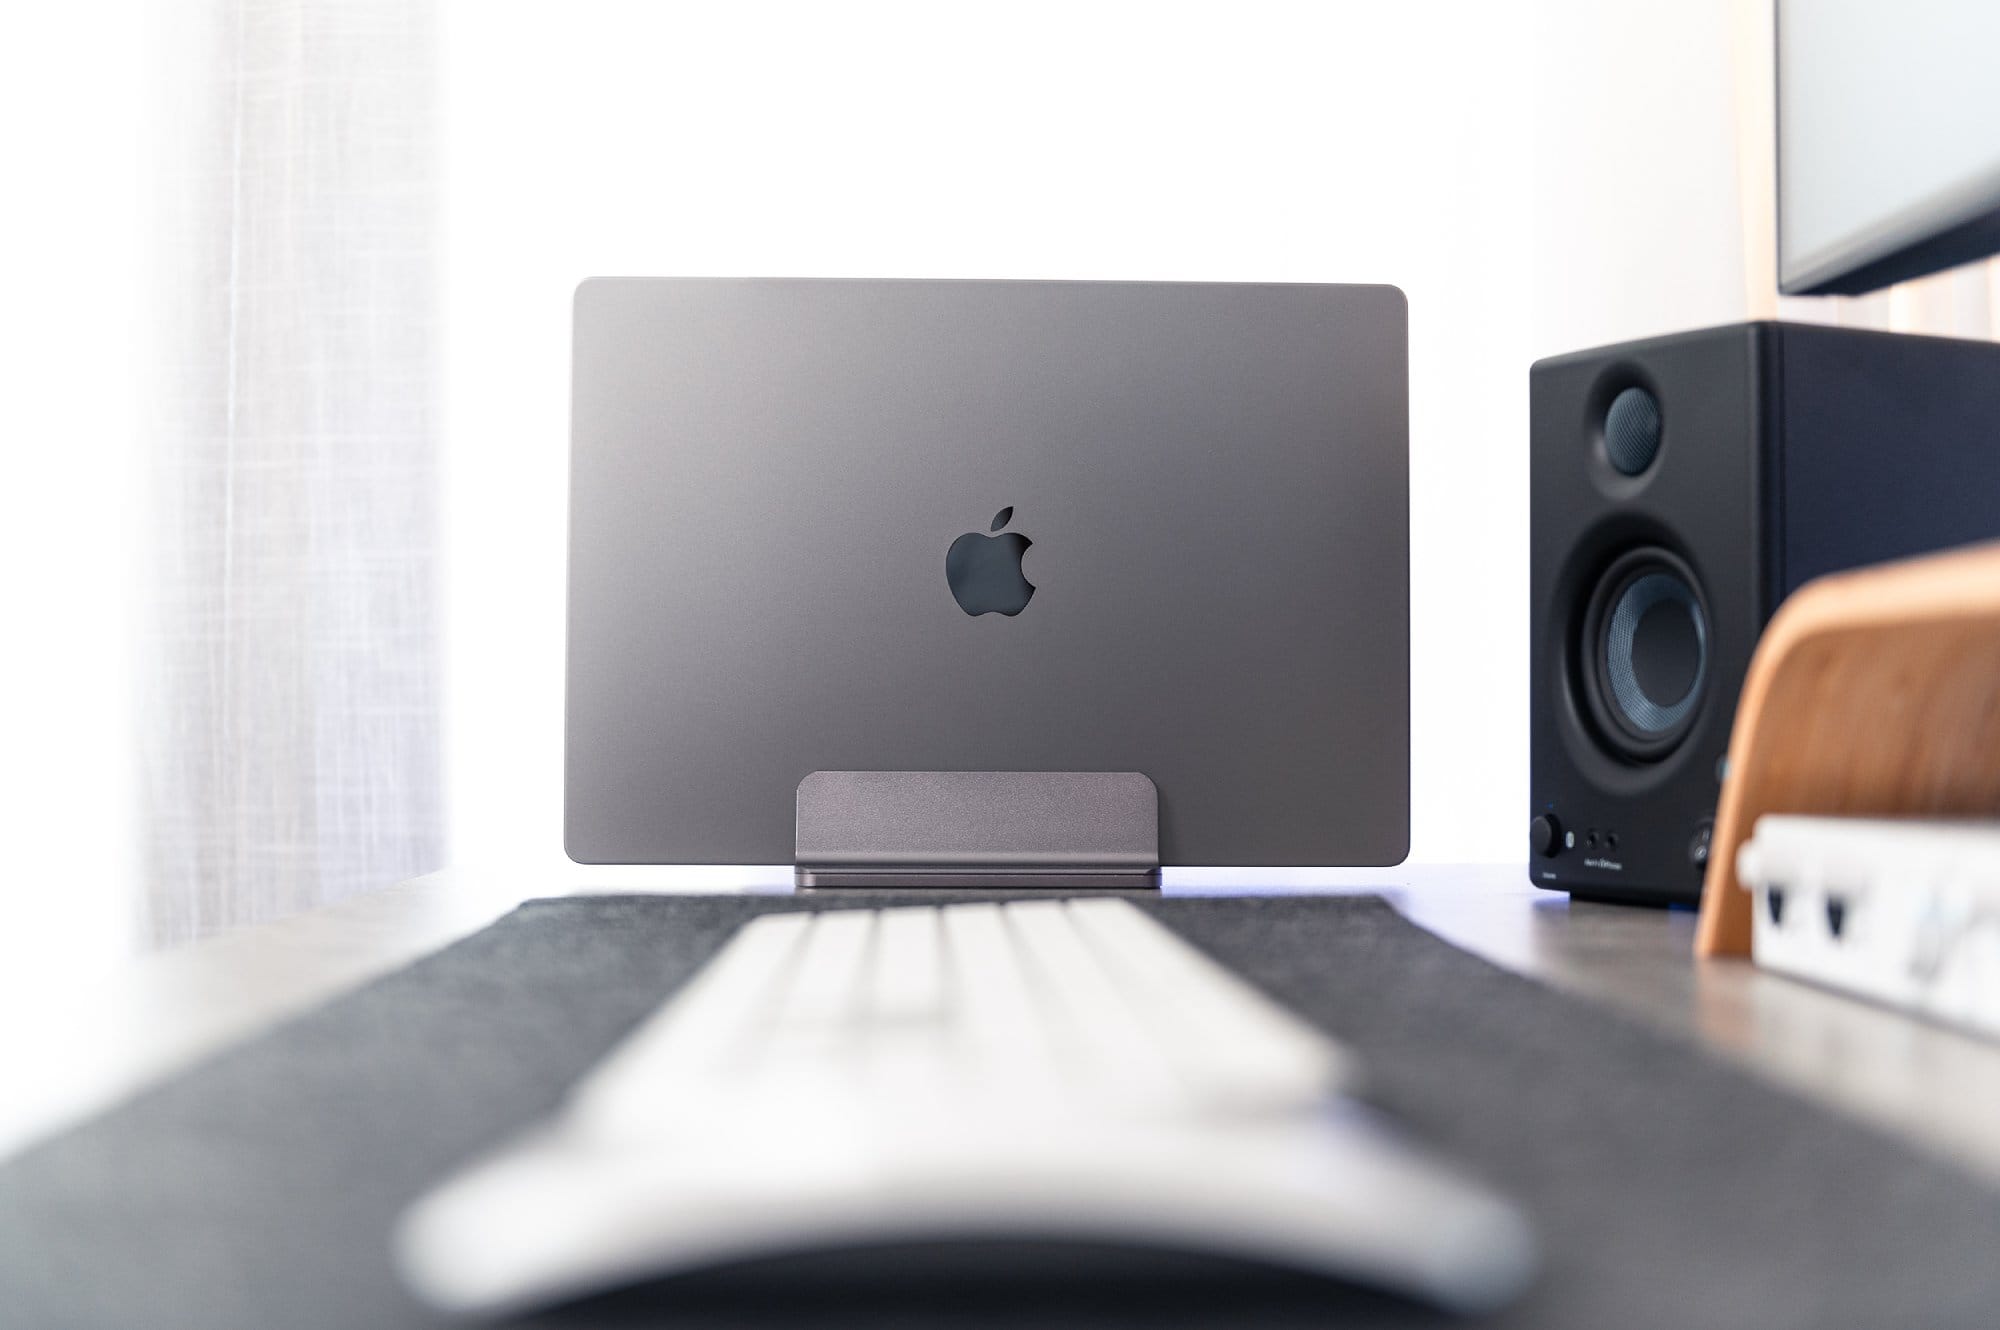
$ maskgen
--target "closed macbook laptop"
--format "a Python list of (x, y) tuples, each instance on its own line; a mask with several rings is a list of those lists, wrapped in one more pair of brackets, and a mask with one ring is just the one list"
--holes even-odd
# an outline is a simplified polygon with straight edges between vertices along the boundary
[(1163, 865), (1389, 865), (1407, 855), (1409, 814), (1407, 313), (1401, 292), (1382, 286), (967, 281), (619, 278), (586, 281), (575, 296), (566, 741), (566, 848), (581, 863), (790, 863), (796, 786), (813, 770), (1143, 771), (1158, 787)]

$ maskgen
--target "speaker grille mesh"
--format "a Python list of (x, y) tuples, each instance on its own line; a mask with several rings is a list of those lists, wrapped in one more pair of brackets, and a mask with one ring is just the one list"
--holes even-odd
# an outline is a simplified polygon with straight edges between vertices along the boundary
[(1637, 476), (1652, 464), (1660, 444), (1662, 419), (1658, 403), (1651, 393), (1634, 385), (1623, 390), (1613, 399), (1605, 418), (1605, 445), (1608, 458), (1614, 469), (1626, 476)]

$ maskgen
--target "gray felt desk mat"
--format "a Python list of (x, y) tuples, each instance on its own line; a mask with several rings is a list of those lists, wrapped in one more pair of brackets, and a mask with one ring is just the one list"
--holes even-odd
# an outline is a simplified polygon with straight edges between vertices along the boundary
[[(1946, 1166), (1591, 1005), (1500, 970), (1425, 933), (1373, 898), (1160, 899), (1148, 910), (1359, 1050), (1377, 1102), (1524, 1203), (1547, 1246), (1544, 1274), (1525, 1300), (1482, 1325), (1588, 1330), (1646, 1327), (2000, 1327), (2000, 1196)], [(386, 1234), (400, 1208), (458, 1163), (544, 1114), (603, 1051), (687, 977), (735, 926), (758, 912), (830, 903), (786, 897), (602, 897), (533, 901), (481, 932), (229, 1052), (0, 1168), (0, 1327), (372, 1328), (437, 1325), (398, 1288), (387, 1261)], [(531, 1323), (555, 1326), (1465, 1325), (1383, 1297), (1271, 1271), (1137, 1253), (984, 1249), (793, 1260), (674, 1281), (561, 1309)]]

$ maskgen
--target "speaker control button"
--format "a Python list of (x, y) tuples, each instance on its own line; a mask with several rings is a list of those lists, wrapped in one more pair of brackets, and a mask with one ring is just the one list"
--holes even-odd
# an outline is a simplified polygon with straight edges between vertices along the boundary
[(1705, 871), (1709, 859), (1713, 826), (1709, 819), (1700, 823), (1687, 845), (1687, 857), (1692, 867)]
[(1551, 815), (1540, 815), (1531, 820), (1530, 833), (1531, 850), (1536, 856), (1548, 858), (1556, 856), (1563, 847), (1563, 837), (1559, 821)]

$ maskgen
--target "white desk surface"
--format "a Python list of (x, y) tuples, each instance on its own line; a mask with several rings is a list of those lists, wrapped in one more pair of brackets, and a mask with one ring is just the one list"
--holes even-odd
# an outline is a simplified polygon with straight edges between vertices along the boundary
[[(1693, 913), (1583, 904), (1531, 888), (1521, 867), (1511, 865), (1409, 868), (1310, 876), (1296, 873), (1276, 888), (1260, 881), (1258, 890), (1380, 891), (1412, 920), (1491, 961), (1615, 1008), (1669, 1033), (1691, 1038), (1794, 1089), (1944, 1154), (2000, 1183), (2000, 1045), (1755, 970), (1744, 962), (1692, 963)], [(0, 1015), (0, 1158), (227, 1045), (481, 927), (528, 897), (569, 893), (714, 889), (715, 878), (696, 871), (578, 868), (529, 881), (499, 873), (442, 872), (352, 899), (337, 906), (138, 959), (107, 979)], [(1168, 894), (1228, 889), (1226, 880), (1204, 876), (1195, 881), (1169, 880)], [(726, 890), (760, 889), (738, 877)]]

